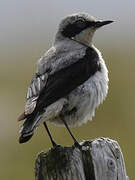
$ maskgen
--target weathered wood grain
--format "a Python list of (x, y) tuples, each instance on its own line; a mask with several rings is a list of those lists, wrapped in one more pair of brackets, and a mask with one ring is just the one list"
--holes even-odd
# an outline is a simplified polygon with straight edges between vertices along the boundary
[(41, 152), (38, 156), (36, 160), (35, 167), (35, 176), (36, 180), (128, 180), (128, 178), (126, 174), (126, 171), (123, 157), (119, 144), (115, 141), (108, 138), (98, 138), (96, 139), (82, 142), (80, 147), (75, 147), (74, 145), (71, 147), (66, 147), (58, 146), (55, 148), (50, 149), (48, 152)]

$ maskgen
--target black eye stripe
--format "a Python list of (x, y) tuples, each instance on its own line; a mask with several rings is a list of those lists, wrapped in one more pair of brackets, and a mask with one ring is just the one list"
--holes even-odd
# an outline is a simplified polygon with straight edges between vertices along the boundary
[(75, 21), (77, 22), (75, 23), (77, 27), (81, 28), (85, 28), (87, 24), (87, 23), (81, 20), (77, 20), (79, 21)]
[(95, 21), (91, 21), (82, 19), (79, 19), (77, 20), (73, 23), (68, 24), (65, 28), (63, 28), (62, 32), (61, 32), (63, 36), (71, 38), (72, 37), (73, 37), (78, 34), (85, 29), (89, 27), (95, 27), (96, 22)]
[(78, 34), (82, 31), (88, 27), (89, 27), (89, 23), (86, 21), (80, 20), (78, 20), (72, 24), (68, 24), (63, 30), (62, 33), (65, 37), (69, 37), (69, 38), (73, 37)]

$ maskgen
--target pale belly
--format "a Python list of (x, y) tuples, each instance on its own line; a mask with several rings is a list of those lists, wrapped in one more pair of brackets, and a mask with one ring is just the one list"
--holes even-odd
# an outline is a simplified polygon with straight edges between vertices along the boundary
[(74, 90), (66, 97), (59, 100), (47, 108), (46, 111), (45, 116), (48, 117), (47, 120), (57, 125), (62, 126), (63, 126), (62, 118), (64, 118), (69, 126), (77, 126), (87, 122), (89, 120), (91, 120), (95, 113), (95, 110), (98, 105), (103, 102), (107, 94), (108, 88), (108, 73), (105, 64), (103, 64), (102, 71), (100, 72), (101, 71), (96, 72), (93, 76), (84, 83)]

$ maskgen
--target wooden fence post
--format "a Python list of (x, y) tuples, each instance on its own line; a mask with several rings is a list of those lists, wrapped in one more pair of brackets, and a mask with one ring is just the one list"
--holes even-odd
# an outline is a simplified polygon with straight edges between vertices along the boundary
[(126, 171), (123, 157), (119, 144), (115, 141), (108, 138), (98, 138), (90, 141), (85, 141), (81, 143), (80, 142), (81, 146), (80, 148), (74, 146), (70, 147), (66, 147), (58, 146), (55, 148), (50, 149), (48, 152), (41, 152), (38, 156), (36, 160), (35, 167), (35, 179), (38, 180), (128, 180), (128, 178), (126, 174)]

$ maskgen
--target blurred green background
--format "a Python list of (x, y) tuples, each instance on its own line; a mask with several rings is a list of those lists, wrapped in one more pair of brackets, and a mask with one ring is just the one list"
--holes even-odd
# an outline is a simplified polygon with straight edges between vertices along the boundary
[[(122, 149), (124, 155), (128, 176), (129, 174), (130, 179), (135, 179), (134, 170), (135, 130), (135, 77), (135, 36), (134, 32), (135, 26), (135, 0), (124, 1), (120, 0), (108, 1), (104, 0), (100, 1), (96, 0), (95, 1), (85, 0), (86, 1), (71, 0), (65, 1), (61, 0), (57, 1), (49, 0), (25, 0), (21, 1), (15, 0), (0, 0), (0, 180), (6, 180), (13, 179), (15, 180), (34, 179), (34, 163), (38, 152), (49, 149), (51, 146), (48, 136), (43, 127), (39, 127), (32, 140), (25, 144), (21, 145), (18, 142), (20, 124), (16, 120), (24, 108), (26, 90), (31, 78), (35, 71), (37, 59), (51, 46), (58, 24), (63, 17), (69, 14), (77, 12), (87, 12), (102, 19), (108, 20), (114, 20), (116, 22), (101, 29), (97, 32), (93, 43), (101, 50), (109, 70), (109, 76), (110, 80), (109, 87), (109, 93), (107, 98), (103, 105), (98, 108), (92, 122), (89, 122), (83, 126), (72, 129), (78, 140), (89, 139), (102, 136), (109, 137), (118, 141)], [(52, 133), (55, 138), (57, 143), (64, 145), (72, 145), (73, 141), (65, 129), (53, 126), (54, 125), (49, 124)]]

